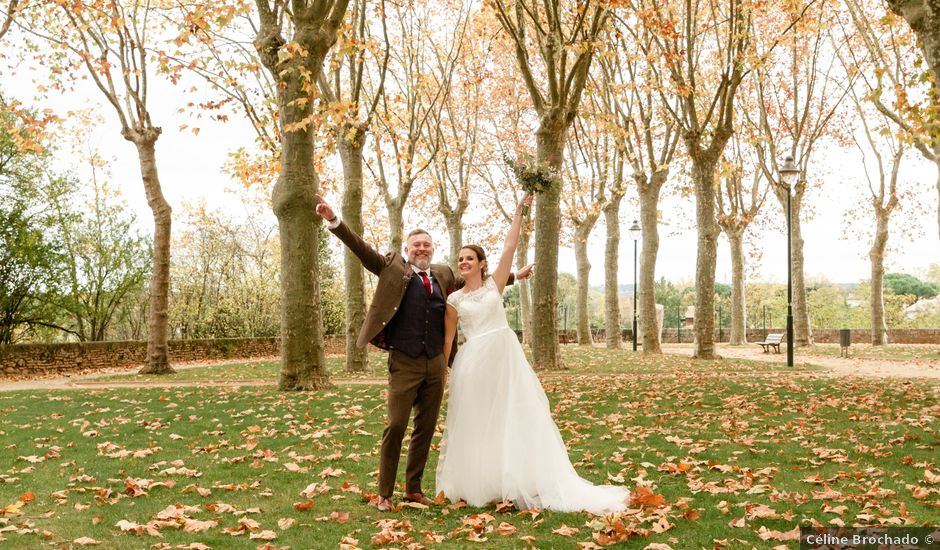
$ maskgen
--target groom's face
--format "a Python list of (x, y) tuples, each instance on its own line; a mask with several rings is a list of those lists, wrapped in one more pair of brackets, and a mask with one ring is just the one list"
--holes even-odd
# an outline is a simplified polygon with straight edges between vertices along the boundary
[(424, 233), (419, 233), (409, 237), (405, 247), (405, 252), (410, 262), (420, 269), (425, 270), (429, 268), (433, 255), (434, 250), (433, 243), (430, 236)]

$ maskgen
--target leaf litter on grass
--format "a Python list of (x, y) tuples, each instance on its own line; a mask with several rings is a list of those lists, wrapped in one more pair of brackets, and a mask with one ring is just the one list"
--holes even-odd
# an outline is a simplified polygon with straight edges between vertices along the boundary
[(380, 516), (368, 502), (376, 490), (377, 442), (384, 420), (382, 387), (347, 386), (313, 394), (281, 394), (272, 390), (192, 389), (20, 393), (5, 397), (0, 430), (7, 440), (0, 479), (0, 536), (31, 541), (29, 546), (93, 545), (114, 546), (133, 536), (171, 546), (201, 544), (214, 548), (305, 547), (324, 545), (417, 547), (481, 545), (512, 547), (580, 544), (582, 548), (604, 547), (638, 539), (653, 548), (720, 545), (720, 541), (741, 540), (760, 547), (772, 542), (785, 543), (799, 524), (820, 525), (856, 524), (915, 525), (935, 516), (940, 503), (936, 449), (937, 388), (928, 384), (886, 384), (861, 380), (781, 377), (717, 377), (695, 372), (657, 377), (552, 375), (545, 380), (554, 415), (579, 474), (595, 483), (626, 484), (634, 494), (628, 510), (605, 517), (537, 511), (517, 511), (506, 501), (481, 509), (451, 504), (440, 494), (437, 505), (426, 508), (401, 507), (394, 516)]

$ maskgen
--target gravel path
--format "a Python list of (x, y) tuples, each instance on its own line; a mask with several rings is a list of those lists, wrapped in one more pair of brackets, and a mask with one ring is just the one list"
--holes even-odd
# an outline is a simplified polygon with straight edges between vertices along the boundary
[[(794, 355), (794, 368), (798, 369), (807, 364), (817, 365), (828, 369), (823, 374), (842, 376), (855, 376), (879, 378), (923, 378), (940, 379), (940, 360), (891, 360), (879, 359), (843, 358), (820, 355), (803, 355), (797, 348)], [(765, 354), (758, 346), (751, 344), (744, 346), (732, 346), (721, 344), (717, 349), (721, 357), (780, 363), (786, 363), (785, 346), (780, 346), (783, 353), (777, 354), (773, 353)], [(691, 355), (694, 348), (689, 345), (663, 344), (663, 352), (674, 354)]]
[[(797, 350), (795, 360), (795, 374), (819, 376), (856, 376), (874, 378), (913, 378), (940, 379), (940, 360), (888, 360), (834, 357), (819, 355), (804, 355)], [(253, 387), (274, 386), (276, 381), (258, 380), (234, 381), (130, 381), (98, 380), (103, 377), (113, 375), (114, 371), (80, 376), (16, 381), (0, 381), (0, 391), (129, 388), (164, 387), (168, 388), (197, 386), (206, 387)], [(780, 363), (786, 362), (786, 354), (765, 354), (756, 346), (747, 345), (742, 347), (719, 345), (718, 352), (722, 357)], [(693, 349), (690, 344), (663, 344), (663, 351), (668, 354), (691, 356)], [(386, 384), (386, 378), (353, 379), (333, 378), (335, 384)], [(211, 363), (204, 362), (174, 365), (177, 370), (206, 367), (231, 362), (243, 362), (244, 359)], [(809, 364), (821, 366), (828, 370), (809, 373), (802, 369)]]

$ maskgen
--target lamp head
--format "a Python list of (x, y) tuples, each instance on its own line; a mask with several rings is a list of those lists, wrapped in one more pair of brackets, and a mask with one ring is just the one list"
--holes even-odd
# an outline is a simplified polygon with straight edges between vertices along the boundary
[(637, 241), (641, 234), (641, 228), (637, 220), (634, 220), (632, 225), (628, 231), (633, 241)]
[(794, 161), (793, 155), (788, 155), (784, 158), (783, 165), (778, 170), (781, 181), (787, 188), (792, 188), (794, 184), (797, 180), (800, 172), (800, 170)]

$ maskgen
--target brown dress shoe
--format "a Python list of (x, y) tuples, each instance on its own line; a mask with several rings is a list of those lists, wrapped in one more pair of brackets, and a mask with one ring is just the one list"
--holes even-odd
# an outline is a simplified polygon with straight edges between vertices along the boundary
[(406, 493), (403, 498), (403, 501), (408, 502), (412, 502), (421, 504), (427, 506), (433, 505), (433, 501), (421, 493)]
[(388, 512), (392, 511), (393, 507), (392, 502), (390, 498), (379, 497), (376, 506), (377, 510), (381, 512)]

